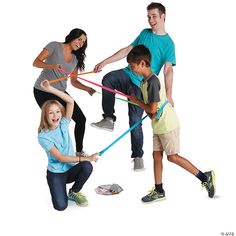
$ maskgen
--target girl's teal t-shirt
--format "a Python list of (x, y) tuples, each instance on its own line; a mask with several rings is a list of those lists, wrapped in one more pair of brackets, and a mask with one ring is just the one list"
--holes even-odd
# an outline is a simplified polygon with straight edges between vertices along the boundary
[(69, 126), (70, 120), (64, 117), (62, 117), (61, 121), (57, 128), (53, 130), (45, 130), (41, 131), (38, 135), (38, 140), (43, 149), (45, 150), (48, 158), (48, 164), (47, 169), (52, 172), (55, 173), (63, 173), (67, 171), (77, 163), (73, 163), (61, 162), (59, 161), (53, 156), (49, 152), (53, 146), (57, 148), (59, 152), (60, 152), (65, 155), (71, 156), (75, 156), (75, 154), (72, 142), (70, 137), (69, 130)]

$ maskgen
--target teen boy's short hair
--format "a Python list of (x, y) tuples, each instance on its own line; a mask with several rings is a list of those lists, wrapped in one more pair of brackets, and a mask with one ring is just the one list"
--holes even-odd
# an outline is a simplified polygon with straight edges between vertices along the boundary
[(151, 3), (147, 6), (147, 10), (158, 9), (161, 14), (166, 14), (166, 11), (164, 6), (160, 3), (153, 2)]
[(127, 56), (127, 62), (130, 63), (134, 63), (138, 64), (142, 61), (140, 60), (144, 60), (146, 64), (146, 66), (150, 67), (151, 59), (151, 54), (149, 50), (146, 46), (142, 45), (137, 45), (131, 50)]

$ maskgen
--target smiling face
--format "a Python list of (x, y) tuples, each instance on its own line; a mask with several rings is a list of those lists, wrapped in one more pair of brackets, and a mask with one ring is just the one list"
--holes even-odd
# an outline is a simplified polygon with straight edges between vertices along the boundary
[(155, 32), (164, 24), (165, 14), (160, 14), (159, 10), (155, 8), (155, 9), (148, 10), (148, 16), (147, 14), (149, 25), (151, 26), (152, 30), (153, 31)]
[(132, 71), (138, 76), (142, 76), (143, 74), (144, 62), (142, 61), (138, 64), (133, 62), (129, 63), (131, 71)]
[(47, 121), (48, 125), (51, 128), (49, 129), (54, 129), (58, 126), (60, 122), (62, 117), (62, 113), (60, 107), (56, 104), (51, 104), (46, 112)]
[(83, 47), (84, 43), (86, 42), (87, 38), (83, 33), (80, 37), (73, 40), (72, 40), (70, 44), (73, 50), (75, 51), (82, 47)]

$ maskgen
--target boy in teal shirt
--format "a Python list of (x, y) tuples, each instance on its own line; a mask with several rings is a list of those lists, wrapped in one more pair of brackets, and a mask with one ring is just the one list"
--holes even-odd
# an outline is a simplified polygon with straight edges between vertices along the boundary
[(143, 76), (143, 80), (141, 83), (141, 88), (143, 101), (132, 95), (131, 101), (137, 103), (142, 108), (143, 108), (152, 120), (153, 136), (153, 148), (154, 168), (155, 186), (152, 191), (141, 199), (145, 203), (155, 202), (156, 201), (165, 199), (165, 192), (163, 188), (162, 181), (163, 163), (162, 165), (163, 152), (165, 152), (168, 160), (180, 166), (198, 178), (206, 189), (210, 198), (213, 198), (215, 193), (215, 176), (214, 171), (202, 172), (186, 159), (178, 155), (180, 149), (179, 146), (179, 121), (173, 106), (169, 102), (164, 108), (159, 119), (156, 118), (157, 111), (162, 107), (166, 100), (166, 96), (164, 86), (161, 85), (159, 79), (152, 71), (150, 67), (151, 63), (151, 54), (148, 48), (143, 45), (137, 45), (128, 53), (127, 60), (130, 66), (131, 70), (139, 76)]

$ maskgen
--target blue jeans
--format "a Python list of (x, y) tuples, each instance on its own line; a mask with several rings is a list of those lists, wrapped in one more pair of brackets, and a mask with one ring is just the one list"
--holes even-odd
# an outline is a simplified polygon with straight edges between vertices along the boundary
[[(140, 88), (133, 84), (128, 76), (122, 69), (114, 71), (110, 72), (103, 77), (102, 84), (105, 86), (119, 91), (127, 95), (131, 95), (134, 94), (137, 98), (142, 99), (141, 92)], [(131, 156), (132, 158), (137, 157), (143, 157), (143, 137), (142, 124), (141, 124), (131, 131), (131, 148), (132, 152)], [(109, 117), (116, 121), (116, 116), (114, 115), (115, 111), (114, 107), (115, 103), (115, 94), (103, 89), (102, 92), (102, 106), (104, 114), (103, 113), (103, 118)], [(130, 127), (142, 118), (143, 113), (143, 109), (138, 106), (128, 103), (128, 107), (129, 123)]]
[(93, 167), (91, 163), (87, 161), (83, 161), (85, 162), (81, 162), (74, 166), (66, 172), (64, 173), (54, 173), (47, 170), (47, 180), (51, 195), (53, 205), (55, 209), (61, 211), (66, 209), (68, 205), (68, 198), (66, 188), (66, 184), (74, 182), (73, 186), (71, 188), (73, 192), (79, 192), (82, 188), (86, 181), (87, 181), (93, 170)]

